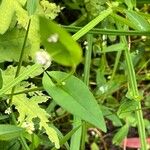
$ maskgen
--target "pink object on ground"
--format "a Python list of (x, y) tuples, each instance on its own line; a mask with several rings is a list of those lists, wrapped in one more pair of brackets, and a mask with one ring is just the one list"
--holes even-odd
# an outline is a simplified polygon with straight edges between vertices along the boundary
[[(123, 143), (122, 141), (122, 145), (123, 147), (132, 148), (140, 148), (141, 144), (140, 146), (140, 139), (136, 137), (134, 138), (128, 138), (124, 139)], [(150, 144), (150, 138), (147, 138), (147, 144)]]

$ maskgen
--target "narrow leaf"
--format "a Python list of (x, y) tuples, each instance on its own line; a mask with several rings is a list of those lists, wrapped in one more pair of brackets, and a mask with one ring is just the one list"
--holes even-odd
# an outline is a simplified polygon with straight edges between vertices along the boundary
[(67, 32), (57, 24), (43, 17), (40, 17), (40, 29), (41, 41), (48, 53), (50, 54), (54, 61), (55, 61), (60, 64), (67, 66), (74, 66), (78, 65), (81, 61), (82, 57), (82, 52), (80, 47), (79, 46)]
[(117, 132), (113, 138), (113, 144), (114, 144), (118, 145), (122, 143), (123, 139), (127, 136), (129, 128), (129, 126), (130, 125), (126, 124), (121, 128), (120, 128), (118, 132)]
[[(67, 142), (71, 137), (81, 126), (79, 126), (77, 127), (72, 130), (67, 134), (63, 137), (64, 138), (60, 140), (60, 146), (61, 146)], [(56, 148), (51, 149), (54, 150), (56, 150)]]
[(10, 140), (14, 138), (19, 137), (24, 131), (24, 129), (20, 127), (13, 125), (1, 124), (0, 127), (0, 140)]
[[(52, 96), (56, 103), (58, 104), (71, 113), (78, 116), (84, 120), (94, 125), (99, 128), (105, 132), (106, 130), (105, 122), (101, 111), (100, 108), (91, 92), (90, 92), (88, 88), (82, 81), (77, 78), (73, 76), (71, 76), (67, 79), (65, 81), (65, 85), (59, 86), (52, 81), (53, 78), (57, 83), (69, 75), (66, 73), (61, 72), (57, 71), (50, 71), (52, 72), (48, 72), (49, 76), (46, 74), (44, 74), (43, 81), (43, 86), (50, 96)], [(50, 76), (52, 77), (52, 79), (49, 77)]]
[(144, 31), (150, 31), (150, 25), (147, 20), (136, 12), (131, 10), (125, 10), (125, 12), (127, 16), (132, 23), (137, 29), (137, 30)]
[(122, 43), (117, 43), (119, 44), (114, 44), (103, 49), (105, 50), (101, 51), (101, 53), (111, 52), (118, 51), (122, 51), (124, 49), (125, 45)]
[(80, 38), (93, 28), (104, 19), (112, 13), (112, 9), (111, 8), (107, 8), (109, 9), (103, 11), (94, 19), (82, 28), (76, 33), (73, 35), (73, 37), (76, 41), (77, 40)]

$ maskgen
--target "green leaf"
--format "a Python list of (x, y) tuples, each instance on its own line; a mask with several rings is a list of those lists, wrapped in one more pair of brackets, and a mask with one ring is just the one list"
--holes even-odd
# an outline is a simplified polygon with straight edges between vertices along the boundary
[(103, 11), (95, 18), (86, 25), (83, 27), (77, 32), (73, 35), (73, 37), (76, 41), (77, 40), (80, 38), (93, 28), (108, 16), (113, 12), (112, 9), (113, 8), (108, 8), (108, 9)]
[(10, 0), (3, 0), (0, 6), (0, 21), (1, 19), (0, 28), (0, 34), (2, 34), (6, 32), (9, 27), (10, 24), (13, 16), (15, 12), (14, 7), (14, 2)]
[(8, 91), (13, 87), (20, 83), (21, 81), (26, 79), (30, 77), (39, 69), (41, 69), (42, 66), (38, 64), (35, 64), (29, 67), (29, 68), (24, 70), (18, 77), (4, 85), (2, 89), (0, 89), (0, 96), (4, 94), (6, 94), (7, 90)]
[(27, 3), (27, 9), (29, 16), (33, 15), (35, 12), (39, 2), (39, 0), (28, 0)]
[(138, 104), (138, 102), (134, 100), (126, 99), (124, 99), (119, 108), (119, 109), (117, 113), (120, 118), (125, 118), (130, 115), (132, 115), (130, 114), (134, 111), (136, 111)]
[[(0, 62), (9, 61), (14, 61), (18, 62), (20, 54), (20, 53), (22, 46), (25, 34), (25, 30), (14, 29), (10, 31), (7, 31), (5, 34), (1, 35), (0, 36)], [(31, 46), (28, 40), (25, 47), (25, 54), (23, 60), (25, 61), (29, 61), (29, 57), (32, 58), (34, 57), (31, 54)]]
[(132, 10), (135, 6), (136, 8), (136, 0), (125, 0), (125, 4), (127, 5), (130, 10)]
[(125, 10), (125, 12), (127, 16), (132, 23), (136, 28), (137, 30), (144, 31), (150, 31), (150, 25), (147, 20), (136, 12), (131, 10)]
[(13, 125), (1, 124), (0, 127), (0, 140), (9, 140), (20, 136), (24, 131), (24, 129), (20, 127)]
[(18, 121), (21, 125), (24, 121), (31, 123), (33, 118), (39, 118), (40, 120), (40, 130), (43, 127), (45, 129), (46, 133), (51, 141), (54, 142), (56, 148), (59, 148), (59, 140), (57, 134), (57, 133), (53, 128), (48, 125), (49, 120), (48, 119), (49, 115), (44, 109), (40, 108), (38, 104), (41, 103), (46, 102), (48, 98), (45, 96), (34, 96), (30, 99), (27, 98), (24, 94), (20, 94), (13, 97), (13, 99), (12, 104), (15, 105), (16, 109), (18, 110), (20, 115), (19, 116)]
[(101, 51), (101, 53), (104, 53), (118, 51), (122, 51), (125, 47), (126, 46), (122, 43), (117, 43), (119, 44), (114, 44), (103, 49), (105, 50)]
[(16, 0), (3, 0), (0, 6), (0, 21), (1, 19), (0, 27), (0, 34), (4, 34), (8, 29), (11, 23), (13, 17), (16, 11), (16, 15), (20, 12), (21, 12), (23, 17), (25, 17), (26, 13), (25, 15), (25, 11), (22, 7), (22, 6), (26, 1), (27, 0), (22, 1)]
[(0, 90), (2, 88), (3, 84), (2, 72), (0, 68)]
[(90, 92), (88, 88), (82, 81), (77, 78), (73, 76), (71, 76), (67, 79), (65, 81), (65, 85), (59, 86), (52, 81), (52, 79), (58, 82), (59, 83), (60, 81), (68, 76), (68, 74), (63, 72), (56, 71), (52, 71), (47, 73), (50, 75), (44, 74), (43, 81), (43, 85), (45, 89), (48, 93), (53, 98), (55, 102), (71, 113), (92, 124), (99, 128), (105, 132), (106, 130), (105, 122), (101, 111), (100, 108), (91, 92)]
[(130, 125), (126, 124), (121, 128), (120, 128), (118, 132), (117, 132), (113, 138), (113, 144), (120, 145), (121, 143), (127, 135), (129, 130), (129, 126)]
[[(82, 58), (82, 52), (80, 47), (79, 46), (67, 32), (57, 24), (43, 17), (40, 17), (40, 31), (41, 39), (42, 43), (49, 54), (50, 54), (54, 61), (55, 61), (60, 64), (67, 66), (75, 66), (79, 64), (81, 62)], [(50, 42), (47, 41), (52, 41)], [(53, 40), (54, 38), (54, 42)]]

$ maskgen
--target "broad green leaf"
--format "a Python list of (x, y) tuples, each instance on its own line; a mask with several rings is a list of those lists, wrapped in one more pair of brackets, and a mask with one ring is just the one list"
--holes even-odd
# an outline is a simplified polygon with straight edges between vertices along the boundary
[(132, 23), (136, 28), (137, 30), (144, 31), (150, 31), (150, 25), (147, 20), (136, 12), (131, 10), (125, 10), (125, 12), (127, 16)]
[(40, 0), (28, 0), (27, 3), (27, 9), (29, 16), (33, 15), (35, 12), (37, 8), (39, 1)]
[(2, 72), (0, 68), (0, 90), (2, 88), (3, 84)]
[(128, 133), (129, 129), (129, 125), (127, 124), (126, 124), (121, 128), (120, 128), (118, 132), (117, 132), (113, 138), (113, 144), (120, 145), (123, 140), (124, 140)]
[(2, 0), (2, 2), (0, 6), (0, 21), (1, 19), (0, 28), (0, 34), (2, 34), (6, 32), (9, 27), (10, 24), (13, 16), (15, 12), (14, 8), (14, 4), (13, 0)]
[(43, 127), (45, 129), (46, 133), (51, 141), (53, 143), (54, 143), (56, 148), (59, 148), (59, 140), (57, 134), (57, 133), (53, 128), (48, 125), (49, 120), (48, 119), (49, 115), (44, 109), (40, 108), (38, 104), (41, 103), (46, 102), (48, 98), (45, 96), (33, 96), (32, 98), (28, 99), (24, 94), (20, 94), (13, 97), (13, 99), (12, 104), (15, 105), (15, 106), (19, 113), (19, 116), (18, 121), (20, 124), (24, 122), (24, 121), (28, 122), (32, 122), (32, 119), (35, 118), (39, 118), (40, 120), (39, 126), (40, 124), (40, 130)]
[(42, 43), (49, 54), (50, 54), (54, 61), (55, 61), (60, 64), (67, 66), (75, 66), (79, 64), (81, 62), (82, 58), (82, 52), (80, 47), (79, 46), (67, 32), (57, 24), (43, 17), (40, 17), (40, 31), (41, 39)]
[(27, 0), (22, 1), (16, 0), (3, 0), (0, 6), (0, 21), (1, 19), (0, 27), (0, 34), (4, 34), (8, 29), (9, 27), (13, 17), (15, 13), (15, 11), (17, 16), (18, 12), (21, 12), (23, 17), (25, 17), (26, 13), (25, 15), (25, 11), (22, 7), (22, 3), (23, 5), (26, 1)]
[(65, 80), (64, 85), (57, 85), (57, 83), (55, 84), (52, 80), (59, 82), (63, 79), (67, 77), (68, 75), (67, 73), (56, 71), (52, 71), (47, 73), (50, 75), (44, 74), (43, 81), (43, 85), (45, 89), (48, 93), (53, 98), (55, 102), (71, 113), (92, 124), (99, 128), (105, 132), (106, 131), (106, 127), (104, 119), (101, 111), (100, 108), (91, 92), (90, 92), (88, 88), (82, 81), (77, 78), (73, 76), (71, 76), (67, 79)]
[(24, 131), (24, 129), (20, 127), (14, 125), (0, 124), (0, 140), (9, 140), (20, 136)]
[[(0, 35), (0, 62), (10, 61), (14, 61), (18, 62), (20, 54), (20, 53), (22, 46), (25, 34), (25, 30), (14, 29), (10, 31), (7, 31), (4, 35)], [(31, 46), (29, 42), (30, 41), (27, 41), (25, 49), (25, 52), (23, 60), (26, 61), (30, 61), (29, 58), (29, 57), (31, 58), (35, 57), (31, 55)]]

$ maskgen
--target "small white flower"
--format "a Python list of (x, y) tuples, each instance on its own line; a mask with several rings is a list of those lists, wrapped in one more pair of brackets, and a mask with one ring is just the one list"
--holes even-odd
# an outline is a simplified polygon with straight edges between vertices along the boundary
[(108, 76), (107, 79), (111, 79), (111, 76)]
[(59, 37), (60, 36), (56, 33), (55, 33), (51, 35), (50, 35), (47, 40), (48, 42), (52, 43), (56, 43), (58, 41)]
[(82, 44), (86, 46), (88, 43), (87, 41), (83, 41), (85, 42)]
[(49, 67), (51, 64), (51, 58), (49, 54), (45, 51), (41, 49), (41, 50), (36, 53), (36, 61), (37, 63), (45, 66), (45, 67)]
[(5, 110), (5, 114), (11, 114), (12, 112), (11, 113), (11, 108), (9, 107)]
[(99, 88), (99, 92), (100, 90), (103, 95), (108, 89), (108, 87), (106, 86), (102, 86), (100, 87)]
[(22, 126), (21, 127), (25, 128), (28, 133), (31, 134), (32, 134), (35, 129), (34, 126), (33, 122), (23, 122)]

